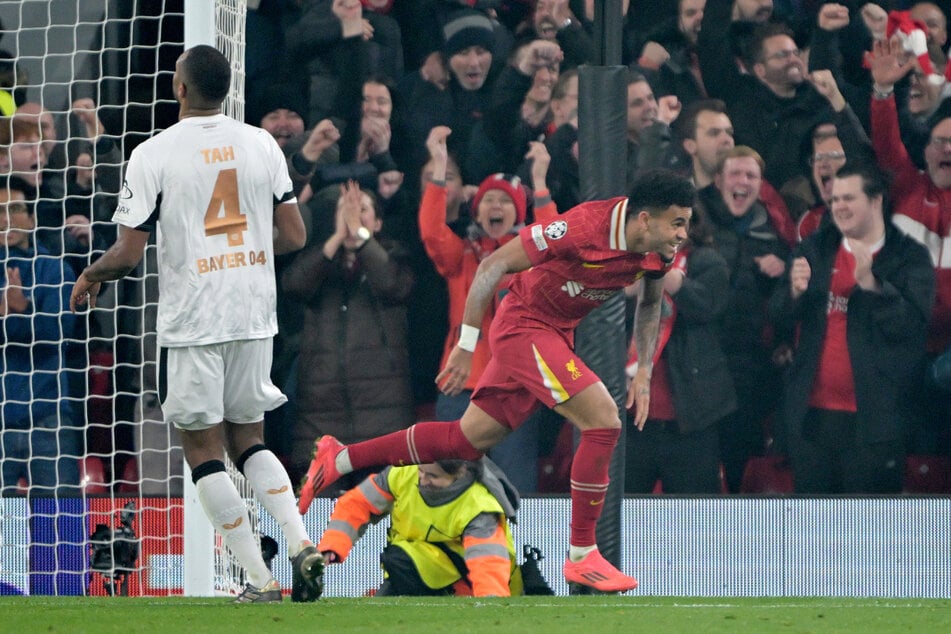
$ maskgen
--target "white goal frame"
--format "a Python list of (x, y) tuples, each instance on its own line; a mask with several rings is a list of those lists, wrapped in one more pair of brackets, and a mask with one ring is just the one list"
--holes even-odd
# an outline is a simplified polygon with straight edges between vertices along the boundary
[[(213, 596), (221, 594), (236, 595), (244, 587), (243, 570), (225, 546), (202, 509), (189, 467), (184, 463), (184, 571), (183, 588), (185, 596)], [(244, 68), (246, 0), (184, 0), (184, 49), (203, 44), (215, 46), (227, 56), (232, 66), (231, 90), (223, 105), (223, 113), (240, 121), (244, 121)], [(226, 457), (228, 471), (248, 507), (248, 512), (256, 539), (260, 539), (257, 521), (259, 510), (251, 489), (244, 477)]]

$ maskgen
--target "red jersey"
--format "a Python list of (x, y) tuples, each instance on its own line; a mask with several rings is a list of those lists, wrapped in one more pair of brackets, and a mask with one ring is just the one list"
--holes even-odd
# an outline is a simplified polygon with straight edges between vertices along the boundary
[(839, 248), (835, 261), (830, 284), (827, 312), (826, 332), (809, 401), (810, 406), (827, 410), (856, 412), (854, 377), (847, 341), (847, 315), (849, 299), (856, 284), (854, 272), (855, 258), (844, 245)]
[(573, 346), (573, 330), (584, 317), (621, 289), (633, 283), (643, 275), (662, 277), (670, 265), (656, 253), (636, 254), (628, 251), (625, 234), (628, 200), (625, 196), (612, 199), (582, 203), (546, 225), (536, 224), (523, 228), (519, 235), (533, 267), (515, 275), (510, 285), (510, 291), (497, 316), (513, 324), (523, 320), (549, 326), (562, 332), (569, 344)]

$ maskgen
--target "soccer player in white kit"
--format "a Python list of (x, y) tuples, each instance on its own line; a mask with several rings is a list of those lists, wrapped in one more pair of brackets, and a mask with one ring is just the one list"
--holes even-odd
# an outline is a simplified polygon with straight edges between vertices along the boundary
[(87, 302), (93, 308), (101, 282), (123, 278), (139, 264), (152, 229), (157, 228), (159, 275), (158, 340), (167, 387), (161, 396), (164, 419), (181, 430), (183, 449), (204, 511), (247, 572), (248, 583), (236, 602), (279, 602), (283, 597), (255, 542), (244, 503), (225, 469), (224, 449), (255, 490), (256, 497), (283, 528), (294, 572), (293, 601), (315, 601), (322, 591), (323, 560), (309, 539), (298, 511), (292, 485), (283, 464), (263, 445), (263, 415), (288, 400), (271, 381), (272, 338), (277, 332), (274, 256), (302, 248), (306, 233), (283, 154), (269, 133), (221, 114), (221, 105), (230, 88), (230, 65), (226, 58), (212, 46), (200, 45), (186, 50), (177, 61), (172, 85), (180, 108), (178, 122), (133, 150), (113, 221), (119, 225), (118, 242), (80, 275), (69, 301), (73, 310)]

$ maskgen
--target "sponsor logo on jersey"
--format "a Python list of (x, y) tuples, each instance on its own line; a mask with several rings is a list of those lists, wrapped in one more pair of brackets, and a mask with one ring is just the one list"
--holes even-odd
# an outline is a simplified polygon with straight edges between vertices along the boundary
[(131, 214), (131, 208), (125, 204), (120, 202), (117, 206), (115, 212), (116, 215), (127, 215)]
[(597, 302), (603, 302), (613, 296), (617, 291), (610, 289), (586, 289), (579, 295), (583, 298)]
[(552, 240), (557, 240), (562, 238), (567, 233), (568, 227), (567, 223), (563, 220), (556, 220), (547, 225), (544, 230), (545, 235)]
[(567, 281), (560, 289), (567, 292), (570, 297), (575, 297), (581, 293), (585, 289), (582, 285), (576, 282), (572, 281)]
[(547, 242), (544, 237), (542, 227), (539, 225), (534, 225), (531, 229), (531, 235), (535, 246), (538, 251), (545, 251), (548, 247)]
[(579, 297), (592, 301), (599, 302), (603, 302), (613, 296), (617, 291), (613, 289), (607, 289), (587, 288), (575, 281), (568, 281), (560, 288), (564, 291), (572, 298)]

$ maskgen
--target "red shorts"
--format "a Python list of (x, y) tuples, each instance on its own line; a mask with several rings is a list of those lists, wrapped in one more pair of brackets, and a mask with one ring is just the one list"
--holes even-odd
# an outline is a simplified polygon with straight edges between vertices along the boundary
[(524, 322), (519, 326), (493, 324), (490, 343), (492, 355), (473, 393), (471, 402), (508, 428), (517, 429), (541, 403), (550, 408), (567, 400), (591, 385), (600, 382), (600, 378), (577, 356), (560, 333), (549, 328), (525, 326)]

